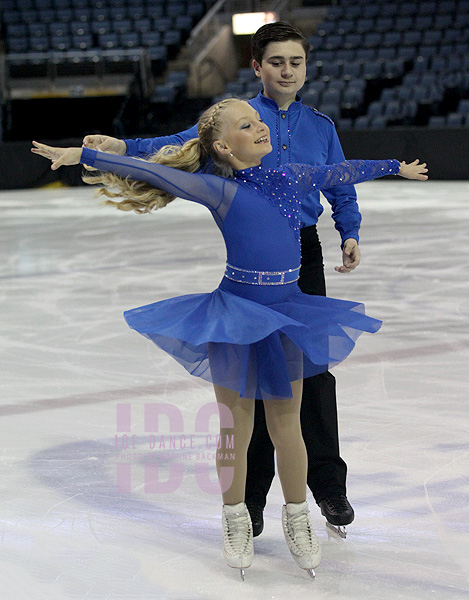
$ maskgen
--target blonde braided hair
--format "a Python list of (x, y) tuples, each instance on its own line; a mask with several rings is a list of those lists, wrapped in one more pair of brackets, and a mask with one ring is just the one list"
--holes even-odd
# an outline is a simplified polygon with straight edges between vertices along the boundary
[[(232, 169), (219, 155), (214, 149), (213, 144), (221, 132), (222, 126), (221, 114), (228, 104), (239, 100), (233, 98), (229, 98), (221, 101), (212, 106), (203, 113), (198, 122), (198, 131), (199, 137), (188, 141), (182, 146), (167, 145), (162, 148), (156, 153), (148, 158), (148, 162), (152, 162), (162, 164), (188, 172), (196, 172), (209, 157), (213, 160), (214, 164), (213, 172), (224, 177), (229, 177), (232, 173)], [(124, 211), (133, 211), (140, 214), (147, 213), (164, 207), (176, 197), (145, 182), (120, 177), (112, 173), (99, 172), (94, 175), (83, 175), (83, 182), (91, 184), (100, 184), (104, 186), (95, 191), (97, 196), (105, 196), (109, 199), (102, 202)], [(116, 188), (116, 192), (107, 188)]]

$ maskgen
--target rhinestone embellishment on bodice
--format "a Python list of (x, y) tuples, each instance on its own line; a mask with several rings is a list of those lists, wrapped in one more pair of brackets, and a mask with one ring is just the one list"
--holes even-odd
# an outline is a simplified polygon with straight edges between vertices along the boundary
[(297, 240), (300, 240), (300, 227), (301, 221), (300, 200), (296, 186), (292, 185), (292, 181), (283, 170), (263, 170), (262, 166), (258, 166), (243, 170), (234, 172), (235, 179), (254, 183), (262, 192), (271, 205), (276, 206), (282, 215), (287, 218), (290, 226), (293, 230)]

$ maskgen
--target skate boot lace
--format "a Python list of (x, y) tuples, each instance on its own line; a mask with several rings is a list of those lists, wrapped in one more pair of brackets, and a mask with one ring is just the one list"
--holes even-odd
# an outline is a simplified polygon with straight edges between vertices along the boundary
[(341, 513), (350, 510), (345, 496), (343, 495), (334, 495), (336, 496), (331, 496), (325, 499), (327, 506), (331, 512), (339, 512)]
[(312, 529), (309, 517), (309, 513), (308, 509), (306, 509), (297, 514), (288, 514), (287, 512), (286, 524), (291, 544), (292, 551), (298, 556), (302, 556), (311, 552), (315, 553), (319, 551), (319, 546), (315, 535)]
[(239, 512), (232, 515), (225, 515), (224, 522), (225, 525), (224, 530), (225, 551), (234, 556), (249, 553), (252, 542), (252, 527), (250, 521), (249, 514), (246, 509), (246, 514), (243, 512)]

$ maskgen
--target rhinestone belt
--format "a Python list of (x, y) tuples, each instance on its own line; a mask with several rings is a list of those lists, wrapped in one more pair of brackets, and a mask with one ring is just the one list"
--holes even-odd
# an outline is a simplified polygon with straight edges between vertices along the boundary
[(227, 263), (225, 273), (225, 277), (236, 282), (254, 285), (285, 285), (297, 281), (299, 278), (300, 267), (283, 271), (255, 271), (238, 268)]

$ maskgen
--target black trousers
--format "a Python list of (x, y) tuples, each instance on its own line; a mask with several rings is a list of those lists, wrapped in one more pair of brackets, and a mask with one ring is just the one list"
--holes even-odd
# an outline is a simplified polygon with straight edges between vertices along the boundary
[[(333, 493), (346, 494), (346, 480), (347, 466), (340, 456), (339, 451), (337, 408), (334, 376), (329, 371), (304, 380), (301, 413), (301, 425), (308, 456), (308, 470), (307, 483), (317, 503)], [(254, 429), (248, 452), (248, 462), (245, 501), (251, 500), (265, 507), (266, 498), (275, 474), (274, 449), (267, 430), (263, 402), (256, 400)], [(305, 293), (313, 295), (326, 295), (322, 250), (315, 225), (301, 230), (302, 264), (300, 272), (299, 287)]]

